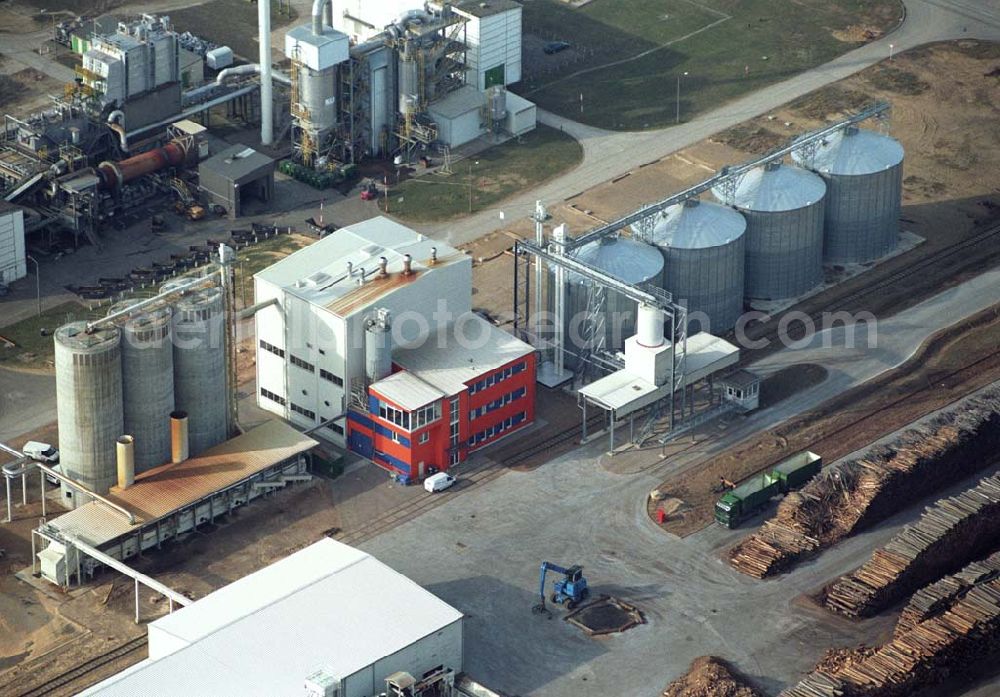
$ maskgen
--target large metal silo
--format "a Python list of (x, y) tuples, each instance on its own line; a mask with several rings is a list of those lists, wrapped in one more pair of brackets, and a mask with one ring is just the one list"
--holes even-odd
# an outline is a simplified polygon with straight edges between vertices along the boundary
[[(124, 315), (115, 322), (121, 330), (122, 400), (124, 411), (124, 432), (134, 438), (133, 453), (136, 474), (170, 461), (170, 436), (169, 415), (174, 409), (173, 348), (171, 338), (171, 310), (165, 307), (149, 311), (140, 310), (133, 314)], [(113, 307), (111, 313), (127, 310), (135, 302), (126, 301)]]
[[(120, 330), (112, 326), (97, 329), (87, 334), (85, 321), (69, 323), (57, 329), (54, 337), (60, 464), (63, 473), (99, 493), (106, 493), (116, 481), (116, 440), (123, 432), (122, 380)], [(63, 500), (74, 507), (86, 501), (63, 485)]]
[(681, 204), (670, 206), (657, 216), (649, 240), (661, 250), (665, 261), (664, 288), (671, 293), (674, 299), (687, 307), (689, 315), (689, 332), (704, 331), (719, 335), (734, 327), (743, 309), (746, 219), (737, 212), (724, 206), (692, 198)]
[(803, 294), (822, 282), (823, 223), (825, 184), (819, 176), (800, 168), (773, 162), (746, 173), (731, 191), (724, 184), (713, 188), (714, 196), (724, 204), (735, 206), (747, 220), (745, 251), (745, 297), (754, 300), (774, 300), (790, 298)]
[(303, 65), (299, 65), (299, 98), (301, 106), (305, 109), (306, 118), (304, 120), (310, 128), (314, 130), (318, 137), (321, 137), (336, 127), (337, 121), (336, 90), (336, 69), (313, 70)]
[[(609, 236), (582, 246), (574, 251), (571, 256), (601, 270), (616, 279), (630, 284), (649, 283), (662, 288), (664, 260), (660, 252), (649, 244), (617, 236)], [(595, 288), (591, 281), (571, 272), (565, 272), (565, 315), (564, 320), (565, 364), (572, 368), (577, 366), (576, 356), (588, 350), (588, 312)], [(601, 317), (604, 349), (611, 351), (623, 351), (625, 339), (636, 333), (637, 303), (615, 291), (605, 289), (604, 311)]]
[(850, 126), (820, 142), (792, 152), (792, 158), (799, 164), (817, 172), (827, 184), (825, 209), (824, 260), (829, 263), (853, 263), (870, 261), (891, 252), (897, 246), (901, 203), (904, 150), (900, 143), (887, 135)]
[[(189, 454), (193, 456), (227, 439), (227, 400), (224, 301), (220, 288), (208, 288), (187, 293), (173, 305), (174, 381), (174, 395), (175, 409), (188, 413), (189, 441)], [(163, 291), (172, 290), (179, 282), (168, 282), (163, 285)]]

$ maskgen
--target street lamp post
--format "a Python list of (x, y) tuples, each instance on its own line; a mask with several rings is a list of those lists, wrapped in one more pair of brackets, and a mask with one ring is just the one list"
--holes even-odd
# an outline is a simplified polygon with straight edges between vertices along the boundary
[(35, 265), (36, 287), (36, 311), (38, 316), (40, 316), (42, 312), (40, 293), (40, 274), (38, 261), (30, 255), (26, 255), (26, 259), (30, 261)]
[[(676, 98), (676, 123), (680, 123), (680, 97), (681, 79), (682, 75), (679, 74), (677, 77)], [(687, 77), (689, 73), (687, 71), (683, 72), (683, 76)]]
[(473, 184), (473, 165), (479, 165), (478, 161), (474, 162), (470, 160), (469, 165), (469, 213), (471, 214), (473, 211), (473, 197), (474, 193)]

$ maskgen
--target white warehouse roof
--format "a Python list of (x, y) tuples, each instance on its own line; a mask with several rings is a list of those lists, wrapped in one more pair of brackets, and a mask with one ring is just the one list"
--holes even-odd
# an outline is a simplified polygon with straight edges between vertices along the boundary
[[(437, 268), (457, 263), (471, 264), (471, 259), (465, 254), (441, 241), (431, 239), (387, 218), (380, 216), (336, 231), (315, 243), (297, 251), (256, 274), (255, 278), (268, 282), (313, 304), (322, 306), (338, 316), (345, 317), (367, 310), (389, 293), (405, 288), (409, 281), (422, 274), (431, 273)], [(377, 279), (380, 257), (386, 257), (389, 279)], [(411, 255), (413, 275), (408, 277), (402, 275), (405, 254)], [(361, 268), (366, 272), (366, 284), (359, 285)], [(436, 249), (437, 262), (431, 263), (432, 249)], [(353, 271), (348, 276), (348, 263)]]
[(462, 614), (409, 579), (364, 552), (326, 538), (227, 586), (190, 605), (149, 625), (149, 658), (80, 694), (85, 695), (163, 697), (207, 695), (273, 696), (303, 694), (303, 680), (320, 668), (345, 678), (462, 619)]

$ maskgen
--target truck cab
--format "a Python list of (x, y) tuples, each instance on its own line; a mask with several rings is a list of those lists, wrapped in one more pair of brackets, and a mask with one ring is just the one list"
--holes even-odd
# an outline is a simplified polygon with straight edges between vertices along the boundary
[(734, 528), (740, 518), (741, 506), (741, 500), (731, 493), (726, 493), (717, 502), (715, 506), (714, 514), (716, 522), (728, 528)]

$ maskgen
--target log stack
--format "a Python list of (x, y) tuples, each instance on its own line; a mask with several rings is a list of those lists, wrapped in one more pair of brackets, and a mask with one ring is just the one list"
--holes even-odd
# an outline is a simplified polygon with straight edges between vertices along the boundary
[(869, 617), (890, 606), (916, 589), (995, 548), (1000, 530), (1000, 474), (982, 479), (978, 485), (956, 496), (944, 499), (927, 508), (917, 523), (905, 527), (858, 569), (834, 583), (826, 593), (825, 604), (828, 609), (850, 617)]
[(895, 630), (897, 635), (907, 631), (929, 618), (939, 614), (952, 605), (956, 599), (966, 594), (973, 587), (1000, 578), (1000, 552), (996, 552), (987, 558), (970, 563), (958, 573), (947, 576), (917, 591), (911, 598), (902, 611)]
[(986, 465), (1000, 446), (1000, 388), (994, 388), (961, 401), (947, 411), (899, 435), (890, 444), (871, 447), (860, 457), (838, 463), (828, 468), (796, 493), (790, 494), (779, 504), (775, 516), (766, 522), (757, 533), (745, 539), (730, 551), (730, 563), (739, 571), (758, 578), (778, 573), (861, 529), (894, 513), (912, 501), (977, 471)]
[(994, 579), (972, 587), (946, 610), (898, 633), (892, 640), (867, 657), (848, 663), (832, 672), (814, 671), (798, 684), (783, 691), (779, 697), (905, 697), (942, 681), (985, 656), (996, 651), (1000, 635), (1000, 579)]

